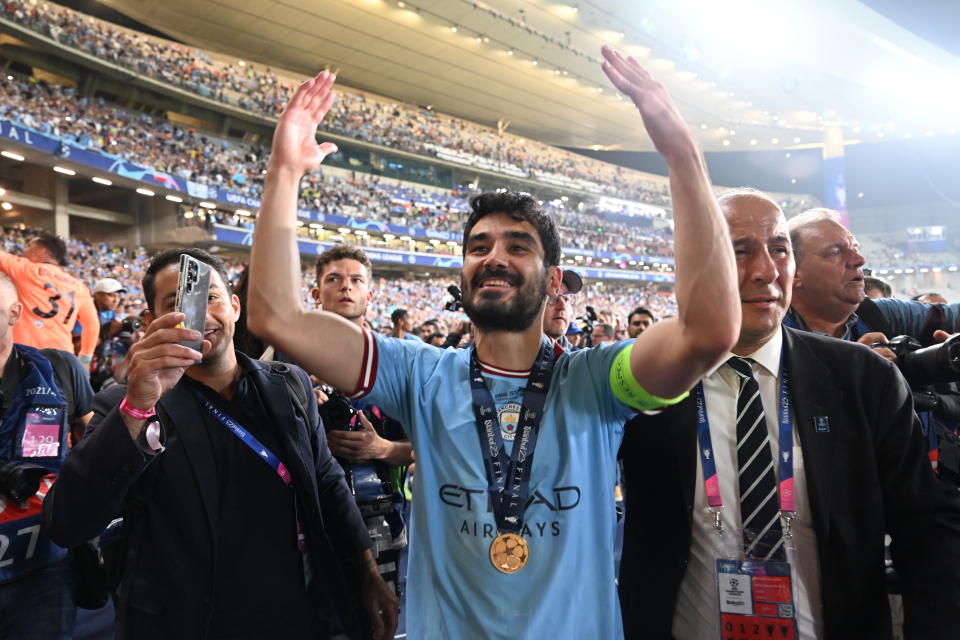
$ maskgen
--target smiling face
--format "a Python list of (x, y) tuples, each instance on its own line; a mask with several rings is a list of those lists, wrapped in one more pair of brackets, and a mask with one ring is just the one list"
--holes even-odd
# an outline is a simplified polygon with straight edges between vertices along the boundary
[[(193, 366), (208, 367), (216, 366), (228, 350), (232, 353), (234, 329), (240, 310), (240, 303), (236, 295), (231, 295), (216, 269), (211, 269), (207, 311), (203, 339), (211, 342), (211, 349), (205, 354), (201, 363)], [(158, 271), (155, 280), (155, 291), (154, 308), (158, 316), (174, 311), (179, 277), (179, 264), (171, 264)]]
[(461, 281), (464, 308), (471, 321), (482, 331), (520, 332), (529, 328), (535, 320), (540, 321), (547, 294), (556, 295), (560, 289), (560, 270), (556, 267), (545, 267), (544, 252), (535, 227), (526, 221), (516, 220), (506, 214), (494, 213), (481, 218), (473, 227), (466, 241)]
[(775, 203), (756, 195), (740, 195), (720, 202), (729, 227), (737, 264), (742, 313), (741, 331), (734, 353), (746, 355), (765, 343), (779, 330), (783, 317), (789, 307), (795, 266), (786, 219)]
[(318, 286), (314, 291), (314, 298), (321, 304), (323, 309), (337, 314), (353, 322), (362, 322), (368, 304), (372, 299), (373, 294), (369, 287), (369, 275), (364, 264), (354, 259), (341, 259), (326, 264), (318, 275)]
[(822, 220), (800, 229), (798, 244), (802, 244), (794, 288), (796, 297), (803, 300), (805, 305), (812, 308), (823, 308), (828, 311), (837, 310), (843, 315), (849, 315), (865, 298), (863, 268), (866, 259), (859, 253), (859, 245), (853, 235), (841, 225), (831, 220)]

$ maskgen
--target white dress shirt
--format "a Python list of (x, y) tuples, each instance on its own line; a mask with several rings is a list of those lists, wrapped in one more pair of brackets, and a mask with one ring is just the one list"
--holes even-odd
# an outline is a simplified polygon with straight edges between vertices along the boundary
[[(697, 471), (689, 564), (680, 588), (671, 633), (679, 640), (715, 640), (719, 637), (719, 617), (715, 562), (717, 558), (713, 516), (708, 514), (699, 446), (690, 451), (697, 459)], [(724, 362), (734, 354), (728, 354), (723, 363), (707, 374), (703, 380), (705, 401), (723, 508), (722, 517), (726, 547), (741, 545), (739, 488), (737, 458), (736, 409), (739, 381), (737, 374)], [(787, 548), (787, 559), (791, 566), (799, 637), (803, 640), (816, 640), (822, 637), (822, 617), (816, 539), (806, 486), (803, 456), (795, 424), (793, 436), (794, 480), (797, 513), (792, 525), (795, 548)], [(779, 330), (771, 339), (748, 357), (754, 360), (752, 371), (758, 383), (774, 461), (779, 458), (779, 423), (777, 418), (779, 369), (783, 338)]]

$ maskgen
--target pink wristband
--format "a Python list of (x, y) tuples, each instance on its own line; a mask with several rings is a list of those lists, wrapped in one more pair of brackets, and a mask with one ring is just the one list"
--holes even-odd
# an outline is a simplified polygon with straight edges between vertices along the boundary
[(120, 411), (133, 418), (139, 420), (145, 420), (155, 415), (156, 413), (155, 408), (153, 408), (146, 410), (139, 409), (129, 404), (126, 397), (124, 397), (121, 402), (119, 409)]

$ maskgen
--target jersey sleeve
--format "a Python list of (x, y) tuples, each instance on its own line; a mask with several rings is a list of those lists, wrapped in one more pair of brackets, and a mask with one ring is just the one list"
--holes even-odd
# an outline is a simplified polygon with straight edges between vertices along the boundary
[(437, 362), (442, 351), (419, 340), (415, 341), (387, 337), (364, 330), (365, 348), (360, 378), (355, 392), (350, 397), (354, 399), (364, 398), (368, 402), (377, 406), (385, 413), (403, 424), (411, 441), (415, 440), (415, 429), (424, 421), (416, 419), (417, 406), (415, 401), (424, 382), (435, 371)]
[(72, 380), (74, 395), (72, 400), (74, 409), (73, 415), (79, 417), (84, 416), (92, 411), (92, 402), (94, 394), (89, 379), (89, 375), (84, 366), (77, 357), (70, 353), (61, 351), (62, 356), (69, 366), (69, 374)]
[(91, 295), (83, 283), (79, 283), (78, 295), (80, 299), (77, 311), (77, 322), (82, 325), (79, 354), (81, 357), (85, 356), (92, 357), (98, 342), (100, 329), (99, 316)]
[(608, 343), (574, 352), (564, 358), (569, 358), (560, 372), (563, 377), (559, 382), (563, 389), (580, 390), (571, 393), (583, 392), (590, 388), (594, 395), (601, 414), (598, 418), (605, 424), (617, 424), (622, 428), (623, 423), (635, 415), (636, 410), (627, 405), (614, 394), (610, 382), (610, 373), (616, 359), (626, 349), (633, 344), (633, 339), (612, 343)]

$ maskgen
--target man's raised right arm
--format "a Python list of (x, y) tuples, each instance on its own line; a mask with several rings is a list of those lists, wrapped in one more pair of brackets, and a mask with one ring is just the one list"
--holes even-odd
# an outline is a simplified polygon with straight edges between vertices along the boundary
[(262, 206), (257, 218), (251, 257), (248, 299), (248, 326), (252, 332), (290, 357), (307, 370), (344, 392), (353, 391), (358, 382), (365, 353), (365, 340), (359, 328), (336, 314), (306, 310), (301, 297), (301, 268), (296, 230), (297, 205), (301, 178), (318, 167), (325, 157), (338, 149), (331, 143), (316, 143), (316, 129), (332, 104), (334, 75), (324, 72), (300, 86), (281, 116), (274, 134), (271, 156), (265, 178)]

